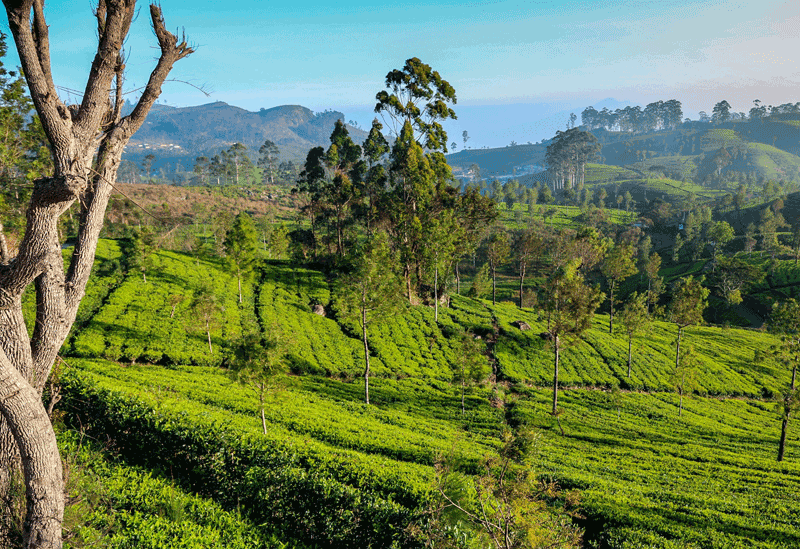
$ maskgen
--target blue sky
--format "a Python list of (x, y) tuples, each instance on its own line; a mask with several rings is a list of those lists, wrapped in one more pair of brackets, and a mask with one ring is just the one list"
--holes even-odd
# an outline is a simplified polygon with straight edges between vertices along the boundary
[[(183, 28), (198, 52), (177, 65), (172, 76), (207, 90), (209, 98), (187, 84), (176, 82), (165, 85), (162, 97), (169, 105), (188, 106), (219, 100), (251, 110), (298, 103), (314, 110), (336, 109), (366, 125), (371, 118), (370, 109), (388, 71), (401, 66), (412, 55), (429, 64), (455, 87), (459, 105), (476, 114), (483, 105), (534, 104), (553, 115), (610, 99), (638, 105), (659, 99), (679, 98), (690, 117), (726, 98), (736, 110), (748, 110), (755, 98), (771, 104), (800, 100), (800, 2), (779, 0), (538, 1), (439, 2), (408, 0), (391, 2), (367, 0), (352, 2), (161, 0), (169, 29)], [(56, 83), (68, 89), (81, 89), (94, 52), (94, 28), (89, 1), (46, 1)], [(157, 52), (144, 3), (127, 43), (130, 90), (144, 84)], [(480, 127), (472, 130), (476, 146), (481, 143)], [(13, 46), (7, 64), (15, 64)]]

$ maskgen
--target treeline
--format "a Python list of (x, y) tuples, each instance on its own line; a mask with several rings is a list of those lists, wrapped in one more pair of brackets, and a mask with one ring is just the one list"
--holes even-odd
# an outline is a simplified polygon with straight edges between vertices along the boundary
[(605, 107), (599, 111), (590, 106), (581, 113), (581, 124), (589, 130), (602, 129), (609, 131), (618, 131), (638, 133), (644, 133), (666, 129), (674, 129), (683, 122), (683, 114), (681, 102), (675, 99), (667, 101), (659, 101), (646, 105), (644, 109), (639, 106), (631, 106), (612, 111)]
[[(581, 124), (587, 130), (603, 129), (607, 131), (624, 132), (639, 134), (662, 130), (674, 130), (684, 122), (689, 122), (689, 119), (683, 119), (682, 103), (675, 99), (665, 101), (657, 101), (644, 106), (630, 106), (620, 109), (611, 110), (605, 107), (599, 111), (590, 105), (581, 112)], [(800, 114), (800, 102), (775, 105), (765, 105), (757, 98), (748, 112), (735, 112), (727, 101), (723, 100), (715, 104), (710, 115), (704, 111), (699, 111), (699, 121), (706, 123), (720, 123), (728, 121), (763, 121), (768, 118), (778, 118)]]

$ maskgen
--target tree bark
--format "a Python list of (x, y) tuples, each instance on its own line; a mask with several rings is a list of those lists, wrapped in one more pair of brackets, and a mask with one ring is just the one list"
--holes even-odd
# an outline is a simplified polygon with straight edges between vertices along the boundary
[(365, 356), (365, 368), (364, 372), (365, 386), (365, 403), (369, 405), (369, 387), (370, 361), (367, 334), (367, 315), (366, 308), (362, 307), (362, 338)]
[(492, 301), (493, 307), (496, 303), (496, 270), (493, 266), (492, 269)]
[(676, 355), (675, 364), (676, 370), (677, 370), (679, 366), (680, 348), (681, 339), (683, 327), (679, 325), (679, 330), (677, 338), (676, 347)]
[(260, 388), (259, 398), (260, 402), (260, 413), (262, 425), (263, 434), (266, 435), (267, 433), (267, 429), (265, 417), (264, 402), (265, 398), (265, 387), (262, 381)]
[(632, 352), (632, 338), (629, 334), (628, 356), (627, 365), (627, 377), (630, 378), (631, 374)]
[(523, 307), (523, 288), (525, 273), (525, 269), (523, 266), (520, 270), (519, 293), (519, 308), (522, 309)]
[(553, 416), (557, 414), (558, 392), (559, 359), (559, 338), (557, 334), (554, 337), (554, 368), (553, 391), (552, 412)]
[(788, 427), (789, 418), (789, 414), (790, 413), (786, 412), (782, 420), (781, 435), (780, 437), (777, 461), (780, 462), (782, 461), (784, 457), (786, 440)]
[(610, 307), (609, 326), (609, 334), (613, 334), (613, 312), (614, 298), (613, 300), (614, 292), (614, 283), (612, 282), (609, 286), (610, 291), (609, 296)]
[[(63, 514), (63, 490), (60, 463), (55, 437), (40, 397), (58, 351), (72, 326), (89, 277), (106, 209), (125, 144), (144, 121), (174, 63), (193, 52), (189, 46), (166, 30), (159, 6), (150, 6), (150, 16), (162, 52), (139, 101), (129, 115), (121, 117), (123, 60), (121, 49), (136, 11), (134, 0), (101, 0), (96, 9), (98, 45), (80, 105), (66, 106), (60, 99), (51, 75), (48, 27), (44, 19), (43, 0), (4, 0), (8, 20), (32, 99), (53, 154), (54, 176), (36, 180), (28, 209), (26, 230), (16, 257), (0, 267), (0, 436), (10, 431), (17, 449), (1, 448), (0, 469), (10, 470), (20, 455), (26, 484), (28, 514), (24, 529), (24, 547), (61, 547), (61, 522)], [(78, 235), (66, 274), (58, 230), (58, 219), (77, 200), (81, 204)], [(33, 334), (29, 339), (21, 309), (21, 295), (32, 282), (36, 290), (36, 316)]]
[(439, 306), (438, 287), (438, 265), (435, 269), (434, 295), (435, 299), (435, 322), (439, 323), (438, 322), (438, 310)]

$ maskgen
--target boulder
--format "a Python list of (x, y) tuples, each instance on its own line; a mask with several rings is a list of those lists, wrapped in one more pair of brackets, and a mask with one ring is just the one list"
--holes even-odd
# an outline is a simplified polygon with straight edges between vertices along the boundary
[(326, 312), (324, 307), (320, 304), (314, 304), (312, 307), (312, 312), (323, 317), (326, 317)]
[(523, 321), (519, 320), (511, 323), (513, 327), (514, 326), (522, 331), (526, 331), (531, 329), (530, 325)]

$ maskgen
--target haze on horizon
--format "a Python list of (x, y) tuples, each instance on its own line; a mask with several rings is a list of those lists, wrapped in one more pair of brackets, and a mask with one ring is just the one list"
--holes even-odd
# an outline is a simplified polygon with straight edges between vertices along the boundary
[[(569, 111), (578, 113), (588, 105), (614, 107), (676, 98), (682, 102), (685, 114), (694, 118), (699, 110), (710, 112), (716, 102), (726, 98), (735, 111), (748, 111), (755, 98), (772, 105), (800, 100), (800, 5), (796, 1), (768, 0), (756, 3), (738, 0), (662, 0), (610, 1), (522, 2), (518, 1), (444, 2), (411, 0), (389, 3), (366, 0), (342, 3), (243, 0), (223, 6), (214, 0), (161, 1), (168, 28), (185, 28), (189, 40), (198, 46), (197, 52), (175, 69), (174, 82), (164, 87), (161, 102), (180, 107), (221, 101), (250, 110), (297, 103), (317, 111), (334, 108), (365, 127), (371, 122), (375, 96), (389, 70), (400, 68), (408, 57), (417, 57), (434, 68), (457, 89), (459, 120), (446, 128), (461, 148), (461, 128), (469, 130), (472, 148), (541, 140), (565, 123)], [(87, 2), (52, 0), (45, 5), (50, 31), (54, 77), (67, 99), (75, 101), (92, 58), (95, 24)], [(129, 52), (127, 90), (143, 86), (156, 57), (144, 3), (126, 46)], [(11, 42), (6, 67), (19, 64)]]

